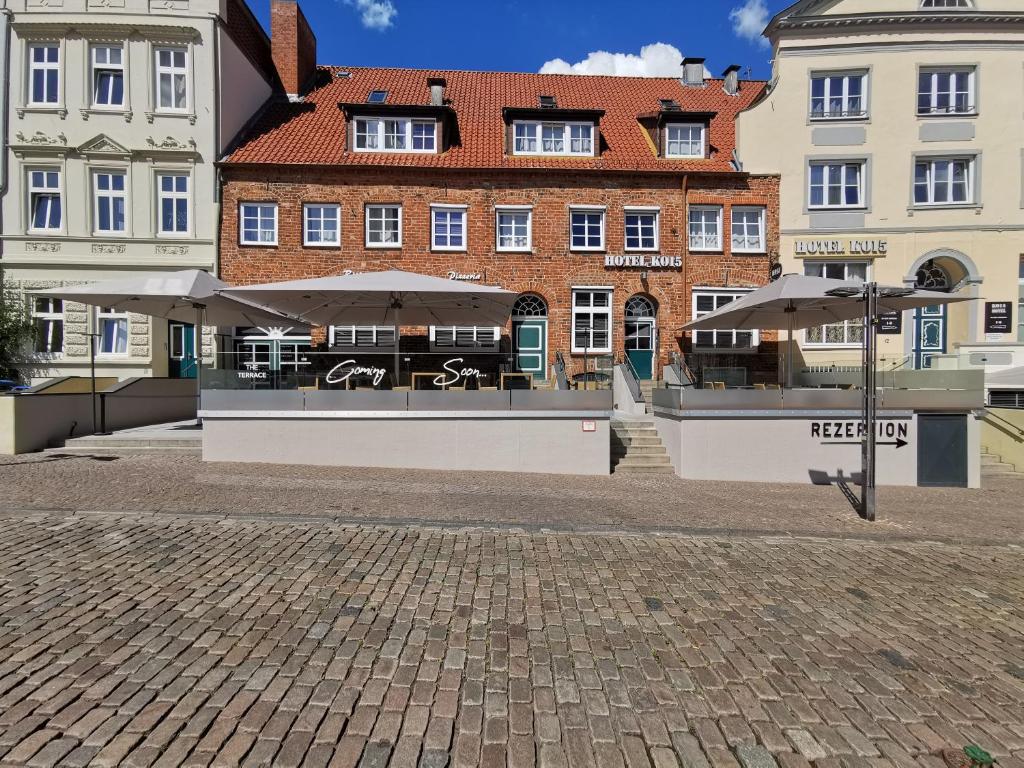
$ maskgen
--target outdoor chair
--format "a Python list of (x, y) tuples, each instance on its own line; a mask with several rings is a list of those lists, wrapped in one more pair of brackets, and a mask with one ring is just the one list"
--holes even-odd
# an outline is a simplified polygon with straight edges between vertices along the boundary
[(726, 390), (726, 382), (717, 381), (713, 383), (713, 387), (716, 391), (719, 390)]
[(703, 389), (708, 390), (712, 390), (715, 388), (713, 382), (704, 382), (703, 385)]
[(766, 385), (763, 383), (757, 383), (753, 384), (753, 389), (756, 390), (762, 391), (766, 390)]

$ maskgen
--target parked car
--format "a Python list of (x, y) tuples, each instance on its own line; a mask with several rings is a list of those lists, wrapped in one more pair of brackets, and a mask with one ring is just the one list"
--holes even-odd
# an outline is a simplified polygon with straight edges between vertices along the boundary
[(0, 379), (0, 393), (13, 392), (20, 392), (28, 390), (29, 386), (20, 384), (16, 381), (5, 379)]

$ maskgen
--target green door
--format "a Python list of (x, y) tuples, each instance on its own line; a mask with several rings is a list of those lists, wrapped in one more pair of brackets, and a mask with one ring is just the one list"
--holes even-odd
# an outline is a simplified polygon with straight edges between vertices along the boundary
[(530, 318), (513, 321), (513, 338), (515, 363), (518, 370), (525, 373), (532, 373), (535, 380), (547, 380), (547, 319)]
[(625, 351), (639, 380), (652, 380), (654, 365), (653, 361), (655, 346), (655, 327), (653, 319), (628, 319), (625, 324)]
[(174, 378), (196, 378), (196, 363), (194, 326), (190, 324), (171, 322), (168, 327), (169, 333), (169, 377)]

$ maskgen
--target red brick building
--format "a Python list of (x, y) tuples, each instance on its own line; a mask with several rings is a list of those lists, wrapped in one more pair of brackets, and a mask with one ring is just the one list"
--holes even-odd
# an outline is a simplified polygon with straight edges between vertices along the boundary
[[(721, 79), (706, 78), (702, 60), (687, 60), (685, 78), (634, 78), (313, 66), (315, 41), (295, 3), (273, 0), (273, 50), (282, 81), (302, 95), (273, 104), (224, 163), (221, 277), (238, 285), (390, 268), (477, 281), (525, 294), (509, 326), (492, 336), (492, 329), (422, 329), (419, 343), (402, 336), (402, 348), (499, 350), (515, 366), (546, 378), (557, 351), (571, 369), (580, 370), (584, 355), (628, 356), (642, 376), (656, 377), (673, 352), (687, 352), (689, 365), (746, 368), (748, 381), (774, 379), (774, 341), (751, 334), (711, 333), (685, 339), (679, 328), (690, 319), (766, 281), (778, 238), (778, 178), (743, 174), (733, 164), (735, 117), (761, 94), (765, 83), (739, 80), (734, 67)], [(393, 337), (388, 329), (339, 329), (313, 335), (313, 344), (334, 348), (385, 348)]]

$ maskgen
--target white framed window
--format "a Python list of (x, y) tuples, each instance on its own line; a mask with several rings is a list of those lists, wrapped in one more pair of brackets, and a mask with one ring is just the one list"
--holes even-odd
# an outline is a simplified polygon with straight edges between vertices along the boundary
[(60, 46), (57, 42), (32, 43), (28, 47), (29, 80), (28, 85), (28, 104), (42, 106), (55, 105), (60, 102), (61, 75), (60, 52)]
[(433, 250), (446, 251), (465, 251), (467, 247), (466, 240), (466, 210), (464, 206), (433, 205), (431, 209), (431, 242)]
[(63, 302), (59, 299), (39, 297), (32, 297), (31, 302), (31, 318), (34, 329), (33, 349), (36, 354), (57, 355), (64, 353), (64, 325)]
[(161, 47), (155, 49), (155, 69), (156, 107), (157, 111), (180, 112), (187, 112), (189, 108), (188, 61), (188, 50), (184, 47)]
[(867, 102), (866, 97), (867, 73), (825, 73), (812, 75), (811, 84), (810, 117), (815, 120), (830, 120), (867, 117)]
[(921, 206), (938, 205), (972, 204), (974, 200), (974, 158), (920, 158), (915, 161), (914, 182), (914, 203)]
[(329, 346), (334, 347), (368, 349), (393, 349), (396, 342), (396, 335), (394, 326), (349, 326), (331, 326), (329, 332)]
[(976, 70), (972, 67), (965, 68), (921, 69), (918, 76), (918, 92), (917, 111), (918, 115), (966, 115), (975, 114), (977, 110), (975, 95)]
[(594, 156), (595, 123), (568, 122), (514, 121), (513, 126), (513, 154), (522, 155), (547, 155)]
[[(734, 351), (755, 351), (759, 343), (758, 332), (749, 330), (699, 330), (693, 332), (693, 345), (696, 350), (717, 351), (725, 350)], [(707, 288), (693, 289), (692, 297), (693, 319), (698, 319), (723, 307), (749, 293), (749, 291), (723, 290)]]
[(719, 205), (690, 205), (688, 212), (689, 250), (694, 251), (721, 251), (723, 247), (722, 232), (723, 207)]
[(500, 339), (500, 328), (493, 326), (460, 327), (452, 326), (430, 326), (429, 333), (431, 350), (441, 351), (450, 350), (497, 351)]
[(158, 235), (187, 235), (190, 231), (190, 178), (188, 174), (182, 173), (157, 173)]
[(126, 230), (127, 201), (126, 190), (127, 175), (123, 172), (103, 171), (94, 171), (93, 176), (93, 203), (94, 231), (99, 234), (124, 234)]
[(660, 210), (654, 209), (625, 208), (624, 213), (624, 249), (628, 251), (658, 251), (660, 246), (659, 225)]
[(670, 124), (666, 124), (666, 137), (665, 156), (671, 158), (703, 158), (706, 154), (706, 142), (705, 138), (706, 128), (704, 124)]
[(920, 8), (925, 9), (968, 9), (973, 7), (973, 0), (921, 0)]
[(381, 205), (366, 205), (365, 214), (365, 246), (372, 248), (397, 248), (402, 246), (402, 206), (397, 204)]
[(90, 48), (92, 75), (92, 107), (103, 109), (120, 108), (125, 104), (124, 50), (122, 46), (95, 45)]
[(532, 247), (532, 210), (528, 208), (496, 208), (496, 250), (501, 251), (530, 251)]
[[(860, 347), (863, 342), (863, 320), (857, 319), (805, 329), (805, 346), (843, 346)], [(804, 266), (804, 275), (848, 281), (858, 281), (863, 282), (867, 280), (869, 267), (868, 262), (840, 261), (805, 261)]]
[(612, 290), (606, 289), (572, 288), (572, 322), (573, 326), (572, 345), (572, 352), (582, 354), (611, 353)]
[(570, 249), (574, 251), (599, 251), (605, 249), (605, 210), (601, 208), (579, 207), (570, 207)]
[(864, 162), (824, 161), (826, 162), (811, 162), (809, 169), (809, 191), (808, 204), (809, 208), (851, 208), (864, 207)]
[(731, 210), (732, 250), (736, 252), (763, 253), (766, 249), (765, 226), (765, 208), (760, 206), (733, 206)]
[(336, 204), (316, 203), (308, 203), (303, 205), (303, 245), (309, 247), (333, 247), (340, 245), (340, 206)]
[(356, 118), (354, 150), (360, 152), (388, 152), (431, 153), (436, 152), (437, 140), (437, 123), (434, 119), (384, 118)]
[(241, 203), (239, 207), (239, 226), (240, 244), (247, 245), (277, 246), (278, 208), (277, 203)]
[(28, 171), (29, 215), (28, 230), (34, 232), (60, 232), (62, 225), (62, 202), (61, 171), (50, 167), (49, 169), (32, 169)]
[(96, 328), (98, 335), (98, 344), (97, 353), (101, 355), (114, 356), (124, 356), (128, 354), (128, 342), (129, 320), (128, 313), (116, 309), (100, 307), (96, 311)]

